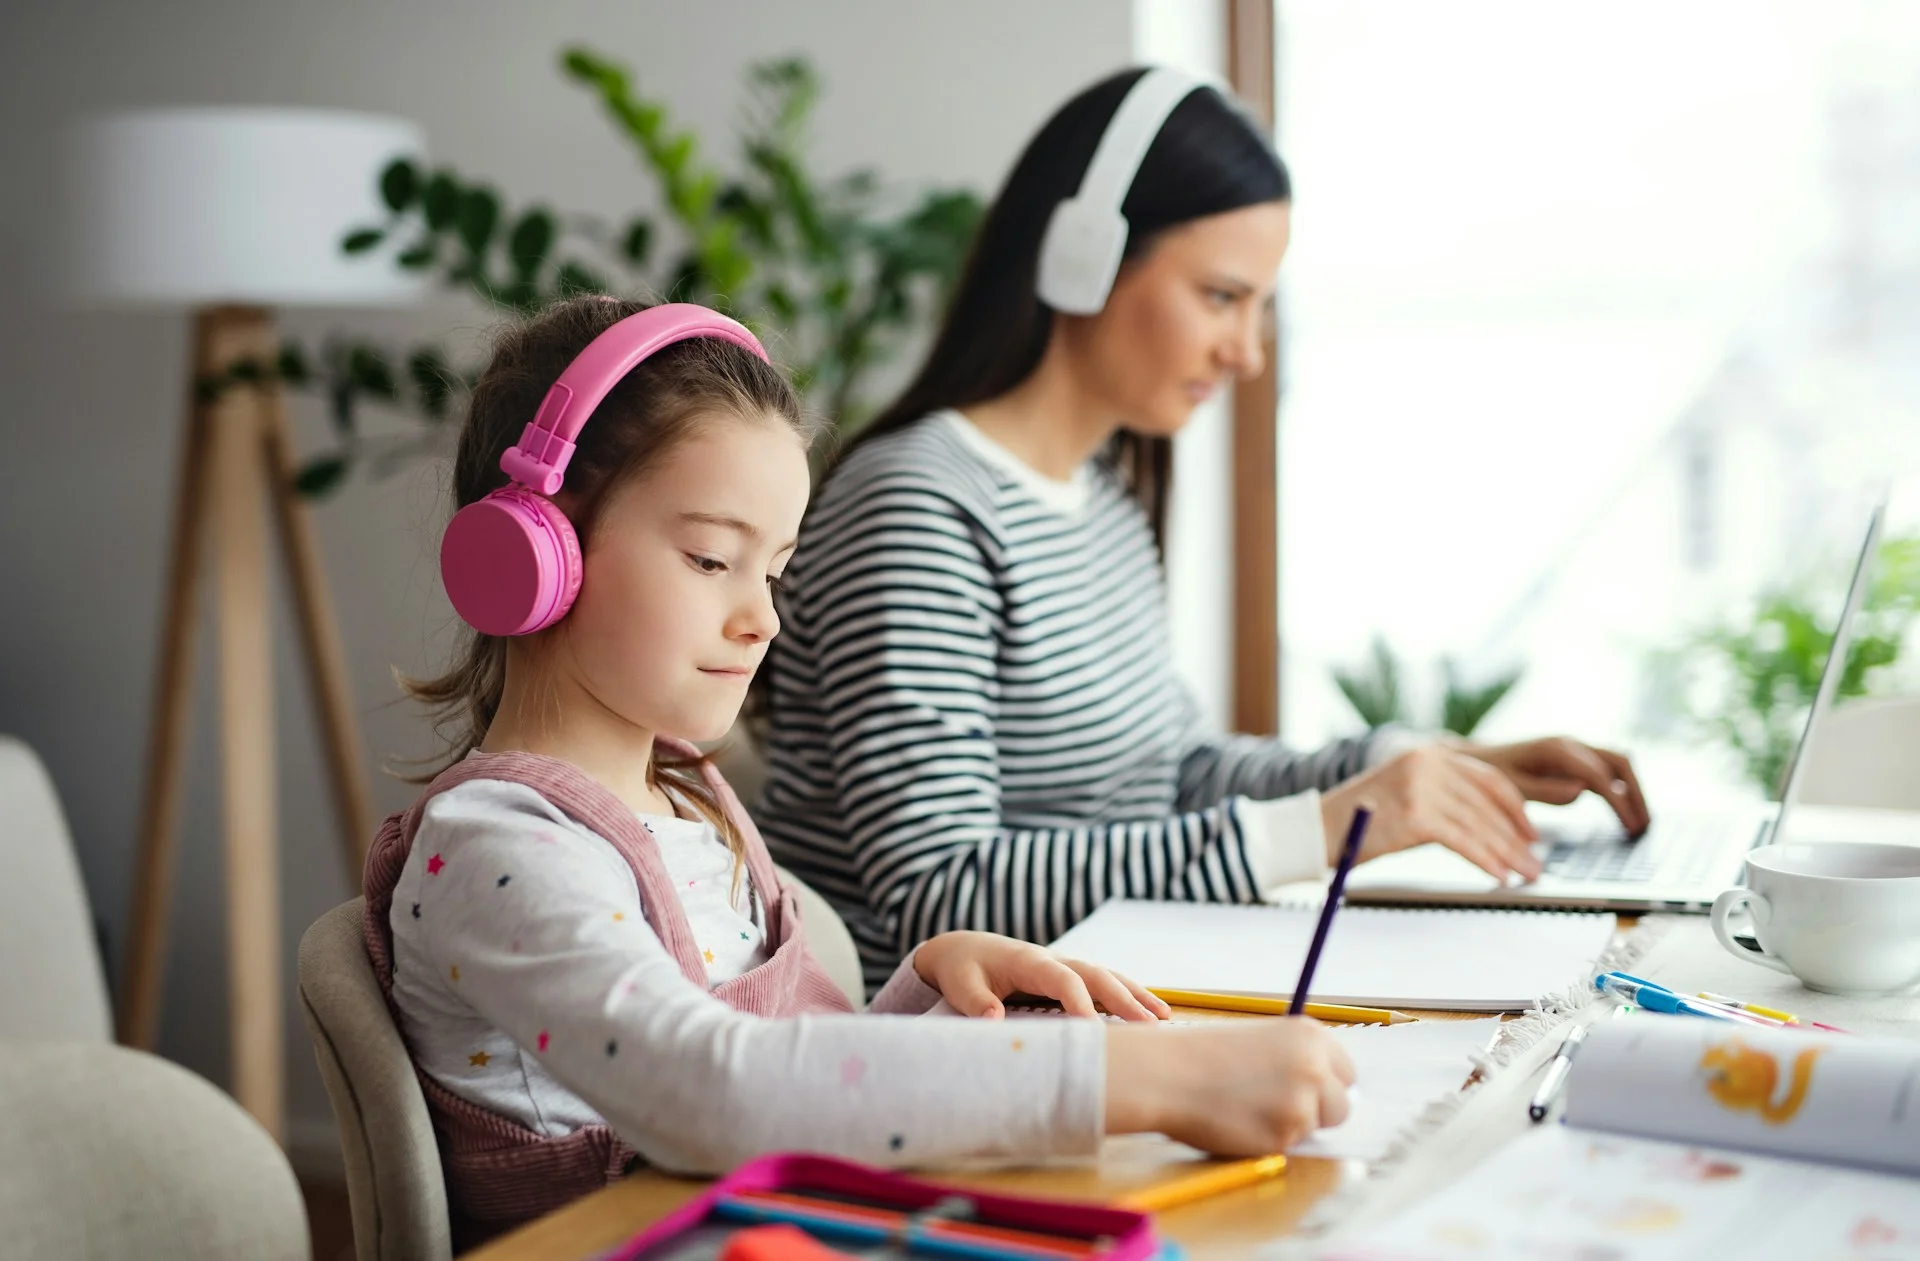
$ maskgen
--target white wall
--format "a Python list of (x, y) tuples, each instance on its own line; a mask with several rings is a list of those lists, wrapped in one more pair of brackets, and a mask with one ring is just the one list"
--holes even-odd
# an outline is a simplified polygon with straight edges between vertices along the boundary
[[(538, 194), (561, 206), (614, 213), (642, 204), (649, 185), (586, 97), (555, 72), (556, 50), (580, 39), (633, 65), (644, 91), (670, 100), (679, 117), (720, 149), (738, 105), (738, 72), (753, 59), (801, 51), (823, 71), (828, 91), (816, 114), (817, 164), (825, 173), (869, 163), (901, 185), (965, 184), (989, 195), (1032, 130), (1068, 92), (1142, 54), (1187, 60), (1217, 36), (1211, 7), (1068, 0), (901, 6), (882, 0), (585, 3), (483, 6), (451, 0), (348, 0), (297, 6), (209, 0), (153, 5), (80, 0), (0, 9), (0, 291), (9, 294), (0, 344), (0, 430), (10, 464), (0, 505), (0, 730), (21, 734), (44, 755), (67, 802), (91, 899), (120, 965), (186, 355), (186, 321), (178, 314), (79, 314), (51, 310), (26, 284), (45, 233), (46, 178), (59, 125), (79, 112), (152, 104), (251, 103), (353, 108), (404, 115), (424, 125), (433, 157), (492, 178), (510, 199)], [(431, 560), (443, 511), (439, 471), (424, 467), (382, 483), (356, 482), (316, 512), (370, 751), (391, 760), (432, 751), (423, 722), (396, 701), (390, 670), (429, 670), (449, 623)], [(205, 634), (161, 1050), (218, 1081), (226, 1076), (225, 970), (209, 636)], [(278, 667), (287, 992), (297, 937), (318, 913), (350, 896), (283, 604)], [(341, 326), (402, 338), (485, 329), (492, 317), (456, 298), (403, 314), (294, 313), (289, 329), (312, 337)], [(290, 1005), (286, 1020), (293, 1134), (324, 1143), (327, 1112), (303, 1031)], [(1177, 589), (1190, 597), (1181, 625), (1183, 668), (1205, 687), (1217, 662), (1194, 592), (1223, 586), (1176, 555)], [(1222, 500), (1204, 492), (1181, 496), (1179, 547), (1213, 553), (1196, 505)], [(414, 790), (388, 778), (376, 784), (381, 809), (401, 808)], [(325, 441), (318, 414), (301, 415), (304, 440)]]

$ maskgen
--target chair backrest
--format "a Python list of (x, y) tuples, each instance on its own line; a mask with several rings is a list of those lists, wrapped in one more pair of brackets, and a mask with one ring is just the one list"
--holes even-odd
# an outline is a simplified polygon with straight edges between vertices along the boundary
[(1798, 799), (1809, 804), (1875, 807), (1889, 809), (1920, 810), (1920, 777), (1914, 770), (1920, 763), (1920, 695), (1853, 700), (1843, 703), (1826, 716), (1810, 742), (1807, 765)]
[(108, 996), (85, 891), (60, 803), (46, 769), (30, 747), (17, 739), (0, 735), (0, 999), (0, 1037), (107, 1042), (112, 1040)]
[(409, 1053), (394, 1022), (365, 949), (362, 933), (363, 899), (356, 898), (324, 914), (304, 933), (299, 952), (299, 989), (304, 1016), (340, 1133), (358, 1261), (444, 1261), (451, 1256), (450, 1224), (444, 1177), (432, 1124)]
[(799, 903), (800, 915), (809, 947), (828, 975), (847, 996), (857, 1011), (865, 1006), (865, 985), (858, 951), (843, 920), (831, 904), (792, 873), (776, 864), (776, 871), (781, 881), (793, 889)]
[(0, 1226), (0, 1253), (11, 1261), (67, 1261), (71, 1258), (139, 1257), (151, 1261), (309, 1261), (310, 1239), (301, 1193), (290, 1165), (272, 1138), (237, 1104), (212, 1084), (156, 1056), (102, 1042), (0, 1039)]

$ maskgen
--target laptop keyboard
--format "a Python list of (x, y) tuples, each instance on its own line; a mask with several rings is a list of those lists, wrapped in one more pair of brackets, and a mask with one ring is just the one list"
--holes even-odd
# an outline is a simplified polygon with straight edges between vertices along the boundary
[(1619, 828), (1604, 828), (1580, 833), (1542, 828), (1542, 860), (1546, 871), (1560, 878), (1584, 881), (1671, 885), (1689, 885), (1708, 879), (1725, 857), (1719, 834), (1725, 823), (1709, 818), (1687, 819), (1678, 817), (1659, 822), (1640, 841), (1629, 840)]

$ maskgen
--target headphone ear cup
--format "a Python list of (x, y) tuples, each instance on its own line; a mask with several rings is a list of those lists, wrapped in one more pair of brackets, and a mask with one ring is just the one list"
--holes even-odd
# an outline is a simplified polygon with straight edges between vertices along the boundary
[(510, 485), (458, 511), (443, 536), (440, 557), (443, 583), (456, 612), (473, 628), (487, 635), (512, 636), (529, 634), (556, 623), (571, 607), (582, 584), (581, 554), (576, 534), (564, 514), (549, 500), (519, 485)]
[(1035, 290), (1043, 302), (1058, 312), (1082, 315), (1096, 315), (1104, 306), (1124, 254), (1128, 233), (1128, 221), (1116, 210), (1091, 204), (1076, 197), (1060, 202), (1054, 209), (1043, 238)]

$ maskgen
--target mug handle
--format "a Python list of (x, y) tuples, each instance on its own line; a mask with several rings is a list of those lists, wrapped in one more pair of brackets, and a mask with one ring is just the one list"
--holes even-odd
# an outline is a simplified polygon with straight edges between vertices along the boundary
[(1722, 892), (1716, 899), (1711, 912), (1711, 926), (1717, 940), (1730, 954), (1792, 976), (1792, 969), (1762, 946), (1756, 950), (1737, 943), (1729, 930), (1728, 921), (1733, 915), (1743, 912), (1753, 919), (1763, 923), (1771, 918), (1771, 908), (1764, 896), (1749, 888), (1734, 888)]

